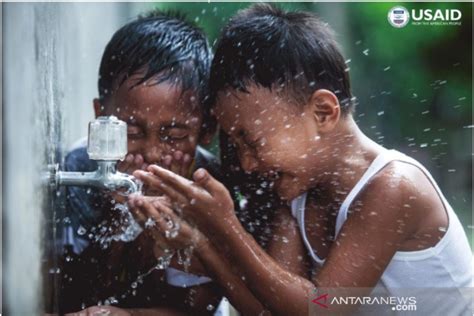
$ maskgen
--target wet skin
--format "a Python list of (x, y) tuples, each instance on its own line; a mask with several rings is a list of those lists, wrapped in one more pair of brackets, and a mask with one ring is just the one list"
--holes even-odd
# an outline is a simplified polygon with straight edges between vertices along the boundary
[[(213, 133), (201, 134), (202, 118), (196, 95), (190, 92), (184, 92), (169, 83), (152, 84), (154, 78), (142, 85), (131, 88), (137, 78), (142, 78), (138, 75), (129, 79), (117, 89), (114, 94), (102, 104), (96, 99), (94, 105), (96, 115), (114, 115), (128, 124), (128, 153), (124, 161), (119, 163), (119, 170), (130, 174), (137, 170), (144, 170), (150, 165), (159, 165), (184, 177), (188, 176), (195, 152), (198, 143), (209, 144)], [(246, 288), (241, 279), (235, 276), (231, 271), (226, 269), (229, 265), (221, 261), (220, 256), (198, 230), (193, 229), (184, 222), (179, 225), (180, 229), (177, 238), (168, 238), (163, 234), (170, 228), (166, 226), (172, 216), (166, 203), (162, 203), (160, 210), (166, 214), (166, 220), (155, 220), (155, 226), (146, 228), (144, 234), (137, 239), (142, 247), (153, 252), (156, 258), (163, 257), (165, 249), (181, 250), (190, 246), (206, 248), (205, 254), (215, 262), (218, 262), (218, 269), (224, 271), (225, 278), (216, 276), (219, 280), (232, 286), (232, 290), (225, 292), (226, 296), (238, 302), (245, 302), (245, 305), (236, 304), (239, 309), (247, 314), (261, 314), (264, 310), (262, 306)], [(148, 218), (156, 218), (150, 210), (153, 202), (159, 200), (163, 191), (145, 184), (144, 196), (130, 196), (128, 203), (138, 222), (143, 226)], [(193, 256), (188, 271), (199, 275), (209, 275), (201, 263), (202, 259), (198, 256)], [(196, 307), (202, 304), (205, 300), (211, 301), (212, 297), (198, 287), (194, 287), (195, 296), (202, 296), (201, 303), (194, 299)], [(170, 266), (179, 269), (183, 267), (177, 263), (177, 256), (174, 256)], [(115, 194), (114, 199), (120, 202), (128, 202), (122, 196)], [(144, 211), (141, 213), (135, 212), (137, 208)], [(149, 310), (151, 314), (158, 312), (157, 310)]]
[[(94, 108), (97, 116), (104, 115), (113, 115), (127, 123), (128, 151), (125, 159), (118, 164), (119, 171), (131, 174), (136, 170), (145, 170), (149, 164), (157, 164), (185, 177), (189, 175), (190, 167), (194, 157), (196, 147), (200, 141), (206, 143), (210, 138), (209, 134), (200, 138), (202, 120), (197, 95), (191, 91), (182, 91), (179, 87), (168, 82), (155, 84), (155, 77), (136, 87), (135, 82), (141, 78), (142, 73), (131, 77), (118, 87), (116, 87), (114, 93), (101, 104), (98, 99), (94, 99)], [(148, 188), (145, 184), (144, 191), (145, 195), (160, 195), (161, 191)], [(113, 199), (120, 203), (126, 203), (126, 197), (119, 194), (113, 194)], [(136, 240), (146, 243), (143, 248), (149, 248), (148, 242), (150, 238), (143, 236)], [(197, 263), (193, 265), (193, 272), (205, 273)], [(176, 267), (176, 258), (173, 263)], [(146, 236), (149, 231), (145, 231)]]
[[(128, 144), (128, 152), (126, 158), (118, 164), (119, 171), (131, 174), (136, 170), (145, 170), (148, 165), (155, 164), (159, 165), (185, 177), (189, 175), (190, 169), (198, 143), (206, 143), (210, 140), (212, 135), (201, 135), (202, 118), (196, 94), (190, 91), (183, 92), (180, 88), (167, 82), (155, 84), (153, 78), (141, 85), (132, 88), (137, 79), (141, 78), (140, 73), (127, 80), (108, 97), (102, 104), (98, 99), (94, 99), (93, 103), (96, 116), (103, 116), (114, 115), (127, 123)], [(169, 248), (173, 244), (161, 244), (161, 248), (157, 247), (157, 242), (150, 230), (146, 229), (134, 242), (134, 247), (140, 247), (154, 252), (157, 258), (161, 256), (164, 248)], [(194, 287), (194, 294), (208, 296), (203, 302), (195, 300), (195, 307), (205, 309), (215, 294), (203, 293), (199, 287)], [(194, 258), (188, 272), (205, 275), (205, 270), (196, 258)], [(110, 261), (120, 257), (121, 249), (120, 243), (114, 243), (109, 250)], [(172, 313), (166, 309), (140, 310), (133, 310), (141, 315), (154, 315), (160, 312), (165, 313), (165, 311)], [(117, 202), (122, 203), (126, 202), (126, 198), (119, 194), (113, 194), (113, 199)], [(150, 189), (145, 186), (145, 193), (149, 195), (162, 194), (159, 190)], [(171, 265), (178, 269), (183, 269), (174, 259)], [(126, 315), (128, 311), (117, 309)]]
[(119, 164), (119, 170), (130, 174), (135, 170), (140, 169), (144, 170), (149, 164), (158, 164), (186, 177), (199, 140), (202, 122), (197, 96), (189, 91), (184, 92), (178, 87), (166, 82), (157, 85), (151, 80), (141, 85), (131, 88), (139, 76), (127, 79), (102, 105), (97, 98), (93, 101), (96, 115), (114, 115), (127, 123), (128, 143), (128, 153), (124, 161)]
[[(226, 257), (228, 261), (239, 267), (252, 293), (272, 311), (278, 314), (306, 314), (309, 297), (314, 288), (343, 287), (373, 288), (396, 251), (414, 251), (434, 246), (444, 234), (439, 228), (448, 226), (446, 211), (433, 186), (418, 168), (399, 162), (392, 162), (376, 176), (354, 202), (348, 218), (334, 242), (329, 242), (334, 232), (330, 228), (321, 233), (318, 227), (331, 225), (343, 200), (378, 154), (386, 150), (369, 139), (360, 131), (350, 115), (342, 116), (337, 98), (331, 91), (317, 90), (306, 104), (297, 108), (288, 100), (268, 90), (251, 86), (248, 93), (220, 94), (214, 111), (220, 124), (238, 146), (242, 167), (248, 171), (255, 171), (276, 180), (276, 189), (282, 198), (290, 200), (309, 189), (310, 197), (307, 206), (307, 221), (317, 225), (307, 225), (306, 230), (311, 244), (326, 262), (313, 279), (301, 277), (284, 269), (265, 253), (244, 230), (235, 216), (232, 201), (227, 190), (204, 170), (195, 171), (194, 181), (187, 180), (157, 166), (149, 166), (149, 173), (138, 171), (133, 173), (151, 186), (163, 190), (183, 211), (183, 217), (195, 222), (199, 228)], [(213, 264), (202, 262), (208, 269)]]

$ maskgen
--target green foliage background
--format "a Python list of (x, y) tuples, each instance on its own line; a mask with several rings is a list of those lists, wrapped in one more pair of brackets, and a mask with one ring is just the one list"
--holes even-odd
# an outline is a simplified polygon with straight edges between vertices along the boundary
[[(352, 81), (353, 92), (358, 101), (355, 117), (366, 134), (388, 148), (395, 148), (421, 161), (432, 173), (449, 201), (459, 216), (472, 244), (472, 43), (472, 3), (302, 3), (292, 2), (275, 4), (289, 10), (305, 10), (314, 12), (335, 30), (347, 61)], [(205, 30), (211, 43), (215, 43), (223, 26), (236, 11), (253, 3), (203, 3), (154, 3), (151, 7), (176, 10), (183, 12)], [(411, 14), (411, 9), (459, 9), (462, 13), (461, 26), (408, 25), (403, 28), (394, 28), (387, 21), (388, 11), (396, 5), (403, 5)]]

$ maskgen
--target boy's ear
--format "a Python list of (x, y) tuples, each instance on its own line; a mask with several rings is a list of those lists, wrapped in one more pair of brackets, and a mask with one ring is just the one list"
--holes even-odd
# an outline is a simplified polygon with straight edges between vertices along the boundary
[(315, 120), (319, 131), (322, 132), (327, 132), (332, 130), (336, 126), (339, 121), (341, 114), (341, 110), (339, 102), (337, 96), (332, 92), (328, 90), (324, 89), (319, 89), (314, 92), (311, 97), (308, 104), (312, 116)]
[(93, 100), (93, 104), (95, 116), (96, 118), (103, 115), (104, 111), (103, 112), (102, 106), (99, 99), (98, 98), (94, 98)]

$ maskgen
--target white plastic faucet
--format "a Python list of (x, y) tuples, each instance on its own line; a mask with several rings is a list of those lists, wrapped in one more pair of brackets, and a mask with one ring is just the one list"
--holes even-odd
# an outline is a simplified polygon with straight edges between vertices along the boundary
[(102, 116), (89, 123), (88, 147), (87, 150), (90, 159), (95, 160), (98, 165), (97, 171), (89, 172), (73, 172), (59, 171), (58, 165), (51, 168), (48, 179), (51, 185), (55, 187), (62, 186), (90, 186), (115, 191), (122, 188), (127, 188), (126, 194), (130, 194), (139, 191), (139, 186), (137, 181), (134, 177), (124, 173), (118, 172), (116, 168), (117, 162), (124, 159), (127, 152), (127, 124), (113, 116), (106, 117)]

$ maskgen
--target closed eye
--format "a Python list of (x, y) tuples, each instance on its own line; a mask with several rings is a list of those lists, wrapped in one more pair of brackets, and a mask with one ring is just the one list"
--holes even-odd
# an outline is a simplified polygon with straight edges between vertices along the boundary
[(163, 128), (160, 132), (160, 138), (163, 140), (169, 141), (173, 140), (177, 141), (185, 139), (189, 136), (189, 132), (187, 129), (176, 127), (171, 127), (169, 128)]
[(144, 136), (144, 135), (143, 131), (141, 127), (132, 125), (128, 125), (127, 127), (127, 131), (128, 137), (133, 138), (138, 138)]

